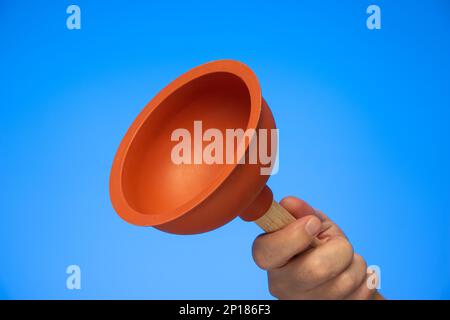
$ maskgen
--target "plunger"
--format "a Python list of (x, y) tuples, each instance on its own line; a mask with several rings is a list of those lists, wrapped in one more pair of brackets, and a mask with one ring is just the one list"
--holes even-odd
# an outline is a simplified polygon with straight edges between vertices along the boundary
[[(262, 163), (239, 162), (233, 163), (174, 163), (171, 155), (174, 145), (171, 136), (175, 129), (183, 128), (194, 134), (193, 122), (201, 121), (204, 130), (214, 128), (224, 133), (228, 129), (253, 130), (254, 134), (248, 139), (240, 140), (245, 151), (244, 156), (248, 157), (252, 139), (258, 139), (259, 129), (271, 130), (276, 128), (273, 116), (261, 93), (261, 89), (257, 77), (245, 64), (231, 60), (220, 60), (201, 65), (185, 73), (161, 90), (145, 107), (131, 125), (120, 144), (113, 163), (110, 178), (110, 194), (113, 206), (119, 215), (128, 222), (140, 226), (152, 226), (160, 230), (177, 234), (194, 234), (210, 231), (227, 223), (238, 216), (247, 221), (254, 221), (267, 232), (273, 232), (296, 219), (273, 199), (273, 194), (266, 185), (269, 175), (261, 173)], [(276, 152), (271, 146), (271, 138), (268, 134), (267, 151)], [(309, 206), (303, 211), (307, 214), (313, 214), (313, 209)]]

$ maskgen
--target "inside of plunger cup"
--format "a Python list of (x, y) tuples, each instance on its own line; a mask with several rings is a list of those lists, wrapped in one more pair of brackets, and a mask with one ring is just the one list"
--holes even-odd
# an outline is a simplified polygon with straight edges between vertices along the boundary
[[(195, 149), (196, 130), (200, 121), (203, 134), (209, 129), (216, 129), (222, 132), (225, 137), (225, 129), (246, 129), (249, 120), (251, 109), (251, 103), (250, 94), (246, 85), (239, 77), (231, 73), (223, 72), (218, 72), (204, 75), (189, 82), (176, 90), (155, 108), (144, 121), (131, 142), (123, 166), (121, 183), (124, 196), (129, 205), (138, 212), (149, 215), (160, 215), (168, 214), (184, 205), (206, 190), (210, 189), (213, 183), (224, 177), (224, 173), (233, 169), (236, 164), (217, 164), (195, 163), (194, 154), (199, 151)], [(172, 141), (173, 133), (179, 129), (187, 130), (191, 137), (190, 151), (192, 161), (188, 163), (175, 163), (173, 157), (173, 149), (180, 141)]]

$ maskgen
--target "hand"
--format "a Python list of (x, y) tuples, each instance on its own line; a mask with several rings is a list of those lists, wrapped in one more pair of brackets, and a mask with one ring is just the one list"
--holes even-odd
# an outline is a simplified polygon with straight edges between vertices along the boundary
[[(305, 202), (293, 197), (288, 197), (279, 202), (282, 206), (298, 219), (280, 230), (257, 237), (253, 245), (253, 257), (257, 265), (268, 272), (269, 288), (271, 294), (280, 299), (373, 299), (376, 295), (376, 289), (369, 289), (366, 283), (367, 276), (365, 260), (359, 255), (354, 253), (352, 246), (340, 228), (321, 212), (313, 209)], [(321, 244), (314, 248), (310, 246), (312, 239), (317, 236)]]

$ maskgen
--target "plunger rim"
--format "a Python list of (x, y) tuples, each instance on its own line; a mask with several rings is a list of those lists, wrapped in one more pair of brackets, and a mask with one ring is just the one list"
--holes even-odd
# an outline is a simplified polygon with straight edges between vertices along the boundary
[[(179, 207), (163, 213), (143, 213), (134, 209), (128, 202), (122, 188), (122, 177), (124, 164), (129, 150), (137, 134), (142, 126), (156, 109), (167, 98), (185, 85), (194, 80), (209, 74), (216, 73), (229, 73), (234, 75), (241, 79), (246, 86), (249, 93), (250, 101), (250, 113), (247, 124), (247, 129), (257, 129), (258, 124), (261, 112), (262, 96), (258, 79), (252, 70), (246, 64), (233, 60), (217, 60), (196, 67), (188, 71), (177, 78), (166, 86), (152, 99), (146, 105), (135, 119), (127, 131), (120, 144), (113, 161), (110, 177), (110, 197), (114, 208), (121, 218), (130, 223), (142, 226), (157, 226), (174, 220), (190, 211), (208, 198), (211, 194), (217, 190), (220, 186), (236, 168), (239, 164), (238, 162), (231, 167), (226, 167), (216, 179), (212, 180), (208, 187), (205, 188), (191, 199)], [(249, 139), (244, 139), (245, 151), (247, 151), (251, 141), (254, 137), (254, 135)]]

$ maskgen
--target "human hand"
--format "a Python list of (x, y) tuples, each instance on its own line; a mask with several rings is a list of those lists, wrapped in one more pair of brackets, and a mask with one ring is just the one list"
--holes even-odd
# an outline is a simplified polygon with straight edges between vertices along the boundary
[[(287, 197), (279, 203), (295, 217), (296, 221), (275, 232), (261, 235), (253, 242), (253, 257), (257, 265), (268, 272), (269, 290), (272, 295), (280, 299), (368, 299), (381, 298), (374, 289), (369, 288), (367, 284), (367, 266), (365, 260), (359, 255), (354, 253), (352, 245), (339, 227), (320, 211), (312, 209), (307, 203), (294, 197)], [(315, 236), (322, 242), (318, 247), (311, 247), (311, 243)]]

